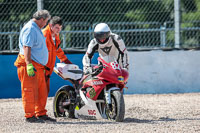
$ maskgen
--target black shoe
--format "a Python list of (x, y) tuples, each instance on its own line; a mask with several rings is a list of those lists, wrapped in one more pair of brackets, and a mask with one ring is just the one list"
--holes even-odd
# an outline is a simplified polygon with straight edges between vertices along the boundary
[(56, 119), (51, 118), (46, 115), (42, 115), (44, 116), (39, 116), (38, 119), (45, 121), (46, 121), (49, 122), (47, 121), (52, 122), (56, 122)]
[(28, 119), (27, 117), (25, 121), (31, 123), (44, 123), (44, 120), (38, 119), (34, 116), (29, 118)]

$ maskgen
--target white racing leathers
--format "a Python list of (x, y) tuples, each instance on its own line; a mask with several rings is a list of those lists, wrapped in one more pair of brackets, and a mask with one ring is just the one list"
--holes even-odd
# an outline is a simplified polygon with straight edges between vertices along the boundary
[(90, 69), (91, 65), (91, 60), (96, 50), (98, 51), (100, 57), (103, 58), (105, 56), (114, 56), (117, 60), (121, 67), (126, 69), (128, 70), (129, 65), (129, 61), (128, 52), (125, 46), (124, 42), (120, 36), (116, 34), (112, 33), (111, 32), (111, 36), (108, 41), (104, 44), (99, 44), (96, 40), (95, 38), (90, 41), (87, 51), (83, 58), (83, 62), (84, 72), (86, 72), (89, 67)]

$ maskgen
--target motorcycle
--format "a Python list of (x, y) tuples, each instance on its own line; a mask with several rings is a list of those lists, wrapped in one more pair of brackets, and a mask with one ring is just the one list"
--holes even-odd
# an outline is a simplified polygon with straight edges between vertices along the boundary
[(54, 116), (57, 117), (79, 118), (86, 119), (109, 119), (113, 120), (117, 122), (121, 122), (124, 120), (125, 110), (125, 105), (123, 95), (123, 88), (125, 88), (129, 75), (128, 71), (122, 69), (115, 59), (114, 57), (107, 56), (103, 58), (98, 57), (99, 65), (93, 66), (93, 72), (87, 74), (83, 74), (83, 70), (79, 69), (77, 65), (71, 64), (67, 64), (57, 63), (57, 67), (54, 67), (54, 72), (58, 75), (63, 79), (71, 82), (73, 86), (67, 85), (62, 86), (56, 93), (53, 102), (53, 106)]

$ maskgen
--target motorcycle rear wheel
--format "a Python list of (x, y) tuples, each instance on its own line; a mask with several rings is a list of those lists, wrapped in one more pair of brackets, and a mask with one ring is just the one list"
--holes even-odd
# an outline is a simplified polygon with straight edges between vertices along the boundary
[(120, 91), (112, 91), (111, 96), (111, 100), (112, 110), (107, 110), (106, 112), (108, 119), (114, 120), (114, 121), (118, 122), (122, 122), (124, 120), (125, 110), (125, 105), (123, 95)]
[(61, 87), (56, 93), (53, 101), (53, 106), (54, 116), (57, 117), (63, 117), (74, 118), (74, 109), (72, 104), (70, 104), (65, 106), (64, 107), (63, 102), (70, 101), (72, 101), (69, 99), (75, 98), (75, 95), (74, 88), (70, 86), (65, 86)]

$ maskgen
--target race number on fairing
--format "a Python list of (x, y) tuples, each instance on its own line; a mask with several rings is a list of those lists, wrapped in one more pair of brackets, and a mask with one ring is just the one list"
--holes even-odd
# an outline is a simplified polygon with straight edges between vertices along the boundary
[(116, 62), (112, 62), (111, 65), (113, 69), (120, 70), (120, 67), (118, 63)]
[(88, 114), (91, 115), (96, 115), (96, 110), (88, 110)]

